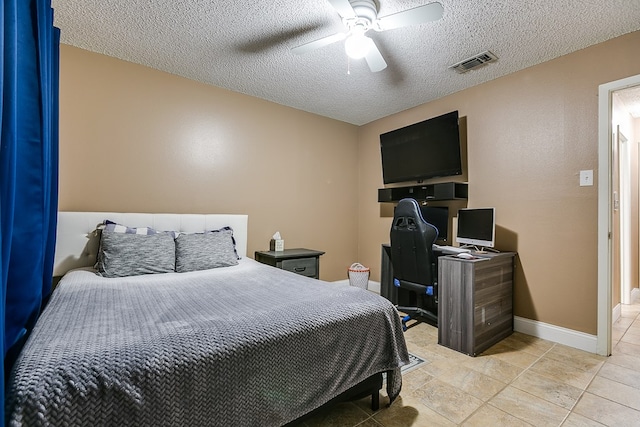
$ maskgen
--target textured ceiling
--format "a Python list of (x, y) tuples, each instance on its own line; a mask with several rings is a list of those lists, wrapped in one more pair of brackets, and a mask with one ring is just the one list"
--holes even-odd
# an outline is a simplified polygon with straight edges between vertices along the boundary
[[(55, 23), (62, 31), (61, 42), (199, 81), (350, 123), (360, 125), (577, 50), (640, 29), (640, 0), (438, 0), (444, 6), (444, 16), (438, 21), (381, 32), (369, 32), (388, 64), (386, 69), (377, 73), (370, 72), (364, 60), (348, 60), (341, 41), (303, 55), (291, 54), (290, 48), (345, 30), (340, 17), (327, 0), (276, 0), (232, 1), (210, 0), (53, 0)], [(486, 50), (496, 54), (499, 60), (463, 74), (447, 69), (453, 64)], [(431, 0), (379, 0), (379, 17), (426, 4)]]

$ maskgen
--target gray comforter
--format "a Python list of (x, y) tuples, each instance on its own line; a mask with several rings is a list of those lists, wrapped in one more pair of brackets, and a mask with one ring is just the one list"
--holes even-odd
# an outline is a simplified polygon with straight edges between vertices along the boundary
[(146, 426), (278, 426), (298, 418), (375, 373), (388, 371), (389, 395), (395, 398), (400, 389), (399, 367), (409, 362), (398, 314), (392, 304), (379, 296), (358, 288), (319, 281), (260, 264), (250, 259), (243, 259), (238, 266), (188, 273), (171, 273), (112, 279), (102, 278), (90, 271), (79, 270), (68, 273), (61, 281), (30, 337), (9, 379), (6, 405), (7, 425)]

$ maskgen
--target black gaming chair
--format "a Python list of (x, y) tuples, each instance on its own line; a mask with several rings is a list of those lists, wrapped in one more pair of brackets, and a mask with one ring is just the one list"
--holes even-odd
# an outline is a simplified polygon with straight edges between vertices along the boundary
[(438, 235), (437, 228), (426, 222), (422, 216), (420, 208), (415, 199), (406, 198), (401, 200), (396, 207), (390, 233), (391, 251), (391, 261), (393, 269), (394, 286), (409, 291), (409, 299), (410, 307), (398, 306), (397, 309), (407, 315), (402, 319), (403, 329), (407, 330), (406, 322), (413, 318), (417, 320), (421, 317), (437, 327), (437, 285), (436, 260), (432, 252), (432, 246)]

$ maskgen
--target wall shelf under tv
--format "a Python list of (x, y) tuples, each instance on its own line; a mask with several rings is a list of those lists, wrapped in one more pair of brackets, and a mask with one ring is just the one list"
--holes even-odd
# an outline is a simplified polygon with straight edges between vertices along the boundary
[(378, 189), (378, 202), (397, 202), (404, 198), (413, 198), (420, 202), (425, 201), (458, 200), (466, 200), (468, 197), (468, 184), (461, 182), (442, 182), (444, 183), (424, 184), (419, 184), (410, 186), (396, 187), (390, 187)]

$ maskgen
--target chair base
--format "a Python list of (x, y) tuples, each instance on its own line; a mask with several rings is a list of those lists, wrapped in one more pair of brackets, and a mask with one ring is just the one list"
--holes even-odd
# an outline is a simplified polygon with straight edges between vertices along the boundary
[(411, 326), (407, 326), (407, 322), (412, 319), (419, 321), (424, 320), (429, 324), (433, 326), (438, 327), (438, 319), (437, 315), (431, 312), (418, 307), (407, 307), (397, 306), (397, 310), (406, 314), (401, 320), (402, 324), (403, 331), (405, 331)]

